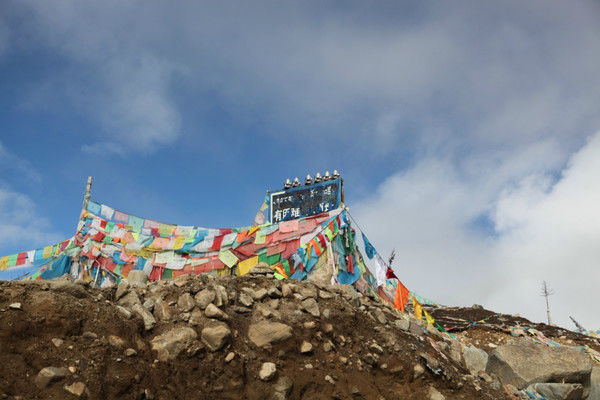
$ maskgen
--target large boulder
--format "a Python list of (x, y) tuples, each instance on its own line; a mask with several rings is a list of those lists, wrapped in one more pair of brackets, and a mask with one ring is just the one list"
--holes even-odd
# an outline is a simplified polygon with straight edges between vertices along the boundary
[(134, 313), (140, 317), (143, 321), (145, 330), (151, 330), (156, 325), (156, 321), (153, 315), (145, 308), (142, 305), (138, 304), (134, 304), (132, 308), (133, 313)]
[(589, 400), (600, 400), (600, 367), (598, 366), (594, 366), (591, 374), (590, 393), (588, 399)]
[(533, 383), (580, 383), (585, 387), (589, 386), (592, 367), (589, 357), (579, 349), (564, 347), (550, 347), (525, 339), (500, 346), (490, 353), (486, 371), (495, 374), (503, 384), (510, 384), (522, 390)]
[(488, 354), (483, 350), (476, 347), (472, 345), (468, 345), (463, 348), (463, 356), (465, 364), (467, 368), (472, 375), (476, 375), (479, 371), (485, 371), (488, 360)]
[(201, 330), (201, 338), (203, 343), (213, 352), (221, 349), (231, 335), (231, 331), (225, 323), (215, 321)]
[(172, 360), (176, 358), (179, 353), (190, 345), (197, 337), (197, 332), (192, 328), (183, 326), (181, 327), (176, 327), (154, 338), (150, 341), (153, 350), (157, 351), (159, 360), (162, 361)]
[(283, 323), (266, 321), (262, 321), (251, 325), (250, 324), (248, 331), (248, 337), (256, 346), (263, 347), (290, 338), (292, 335), (292, 327)]
[(548, 383), (535, 383), (527, 387), (528, 392), (536, 393), (542, 396), (547, 400), (578, 400), (583, 399), (584, 391), (583, 385), (579, 384)]

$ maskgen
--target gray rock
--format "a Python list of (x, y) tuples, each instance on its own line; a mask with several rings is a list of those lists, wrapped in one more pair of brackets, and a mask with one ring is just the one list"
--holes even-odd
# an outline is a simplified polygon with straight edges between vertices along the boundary
[(198, 292), (195, 296), (195, 301), (198, 306), (202, 309), (204, 309), (209, 305), (207, 304), (213, 303), (216, 297), (216, 292), (208, 288), (206, 288)]
[(80, 398), (87, 394), (87, 390), (86, 385), (82, 382), (74, 382), (73, 384), (64, 386), (64, 389), (71, 394), (79, 398)]
[(177, 303), (178, 307), (184, 312), (188, 312), (192, 310), (195, 306), (196, 304), (194, 300), (190, 294), (186, 292), (179, 296)]
[(378, 323), (379, 322), (381, 324), (385, 324), (387, 323), (387, 319), (384, 314), (382, 310), (378, 308), (376, 308), (374, 312), (374, 315)]
[(409, 320), (402, 317), (394, 321), (394, 325), (399, 329), (403, 330), (404, 331), (408, 331), (410, 326), (410, 322)]
[(124, 295), (128, 292), (130, 286), (127, 280), (123, 279), (119, 282), (115, 295), (115, 300), (118, 300)]
[(190, 317), (188, 321), (189, 324), (194, 326), (201, 325), (203, 316), (202, 311), (196, 308), (191, 312)]
[(167, 302), (161, 299), (160, 299), (155, 302), (154, 307), (154, 312), (153, 314), (155, 318), (156, 319), (160, 321), (168, 321), (170, 320), (172, 316), (170, 307)]
[(125, 347), (126, 344), (125, 340), (118, 336), (114, 335), (109, 335), (107, 339), (108, 339), (109, 346), (110, 345), (114, 347), (120, 348)]
[(155, 326), (156, 322), (156, 321), (152, 314), (145, 308), (140, 304), (138, 303), (139, 304), (135, 304), (132, 308), (133, 313), (141, 317), (144, 323), (144, 326), (145, 330), (150, 330)]
[(590, 393), (588, 399), (589, 400), (600, 400), (600, 366), (594, 366), (592, 369), (590, 384)]
[(195, 330), (189, 327), (184, 326), (182, 327), (176, 327), (153, 338), (150, 342), (152, 349), (158, 353), (158, 360), (163, 361), (172, 360), (176, 358), (178, 354), (185, 349), (197, 338), (197, 334)]
[(127, 280), (131, 286), (140, 287), (145, 287), (147, 282), (148, 282), (148, 276), (141, 270), (132, 270), (127, 277)]
[(378, 354), (383, 354), (384, 351), (382, 347), (375, 343), (371, 343), (373, 344), (369, 345), (369, 349), (374, 352)]
[(317, 298), (318, 294), (317, 288), (312, 286), (306, 285), (307, 286), (302, 286), (297, 289), (299, 296), (300, 294), (300, 299), (303, 300), (309, 298), (313, 298), (313, 299)]
[(289, 297), (293, 296), (293, 292), (291, 284), (285, 283), (282, 285), (282, 293), (283, 297)]
[(313, 345), (309, 342), (305, 341), (303, 341), (300, 347), (300, 353), (303, 354), (307, 354), (311, 353), (313, 349)]
[(283, 323), (266, 321), (262, 321), (250, 325), (248, 331), (248, 337), (256, 346), (261, 347), (279, 342), (280, 341), (288, 339), (292, 336), (292, 327)]
[(99, 336), (95, 333), (90, 331), (85, 331), (84, 333), (83, 331), (82, 337), (86, 338), (87, 339), (97, 339), (98, 337)]
[(275, 364), (271, 362), (266, 362), (262, 364), (262, 365), (259, 372), (259, 378), (264, 381), (268, 381), (274, 378), (275, 374), (276, 376), (277, 369)]
[(204, 344), (213, 352), (218, 350), (222, 348), (227, 340), (231, 335), (231, 331), (228, 326), (224, 323), (220, 322), (215, 322), (201, 330), (201, 339)]
[(231, 362), (234, 358), (235, 357), (235, 353), (233, 352), (229, 352), (225, 358), (224, 361), (227, 363)]
[(488, 360), (488, 354), (483, 350), (476, 347), (472, 345), (468, 345), (463, 348), (463, 357), (466, 367), (472, 375), (477, 375), (477, 373), (481, 371), (485, 371)]
[(125, 350), (124, 355), (128, 357), (132, 357), (138, 354), (136, 350), (132, 348), (129, 348)]
[(416, 364), (413, 369), (413, 379), (417, 379), (419, 377), (424, 374), (425, 370), (423, 366), (420, 364)]
[(413, 321), (410, 321), (409, 332), (415, 335), (422, 336), (426, 334), (424, 329), (420, 325)]
[(41, 370), (38, 374), (35, 379), (35, 384), (39, 389), (43, 389), (47, 387), (51, 382), (57, 381), (66, 377), (68, 373), (67, 369), (63, 367), (46, 367)]
[(428, 396), (428, 400), (445, 400), (445, 396), (444, 396), (432, 386), (430, 386)]
[(256, 301), (260, 301), (264, 299), (267, 295), (268, 293), (266, 289), (262, 288), (258, 289), (259, 290), (254, 290), (247, 288), (248, 290), (248, 294)]
[(58, 338), (52, 338), (51, 340), (54, 346), (57, 348), (61, 347), (64, 342), (62, 339)]
[(259, 263), (259, 265), (250, 269), (249, 274), (252, 275), (271, 275), (273, 274), (273, 270), (269, 267), (268, 267), (266, 263)]
[(227, 304), (229, 299), (228, 300), (228, 295), (226, 290), (224, 286), (219, 285), (215, 285), (214, 288), (216, 293), (216, 297), (214, 303), (217, 307), (221, 307)]
[(228, 315), (213, 304), (211, 303), (206, 307), (205, 312), (206, 317), (211, 318), (215, 318), (224, 321), (226, 321), (230, 319)]
[(139, 297), (135, 291), (131, 290), (129, 290), (123, 297), (119, 299), (117, 304), (123, 307), (127, 308), (132, 309), (135, 304), (139, 304), (141, 307), (141, 303)]
[(319, 317), (320, 313), (318, 305), (315, 299), (311, 297), (306, 299), (301, 302), (301, 305), (302, 309), (309, 313), (313, 316), (315, 317)]
[(486, 372), (494, 374), (500, 379), (503, 384), (511, 384), (522, 389), (534, 383), (553, 382), (580, 383), (588, 386), (592, 369), (592, 365), (587, 355), (582, 350), (566, 347), (548, 347), (529, 340), (523, 339), (500, 346), (490, 353), (487, 366)]
[(548, 400), (578, 400), (583, 398), (584, 389), (583, 385), (579, 384), (546, 383), (535, 383), (528, 386), (526, 391), (537, 393)]
[(318, 293), (319, 298), (324, 299), (330, 299), (335, 297), (336, 296), (328, 291), (324, 290), (319, 290)]
[(119, 312), (127, 319), (129, 319), (133, 316), (132, 315), (131, 311), (124, 307), (117, 305), (116, 307)]
[(290, 378), (286, 376), (281, 376), (273, 386), (273, 397), (272, 395), (273, 400), (286, 400), (289, 396), (293, 388), (293, 382)]
[(149, 298), (144, 301), (143, 306), (145, 308), (150, 312), (153, 312), (153, 310), (155, 306), (156, 300), (153, 298)]
[(275, 287), (270, 287), (267, 292), (268, 296), (272, 298), (281, 298), (282, 296), (282, 292)]
[(238, 302), (242, 305), (246, 307), (250, 307), (252, 306), (254, 301), (253, 300), (251, 296), (247, 293), (241, 292), (238, 297)]

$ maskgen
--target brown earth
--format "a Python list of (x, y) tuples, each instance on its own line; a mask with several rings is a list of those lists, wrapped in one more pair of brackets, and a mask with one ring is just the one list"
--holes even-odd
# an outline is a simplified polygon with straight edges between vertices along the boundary
[[(138, 294), (142, 304), (149, 299), (164, 299), (172, 316), (147, 331), (141, 318), (134, 314), (130, 319), (116, 307), (116, 288), (94, 289), (81, 282), (64, 281), (0, 282), (0, 399), (76, 399), (64, 387), (78, 381), (84, 383), (87, 391), (80, 398), (99, 399), (394, 399), (429, 399), (432, 386), (448, 399), (506, 399), (502, 388), (470, 375), (463, 365), (451, 359), (449, 349), (450, 340), (435, 332), (428, 332), (386, 305), (354, 293), (352, 288), (318, 285), (308, 282), (283, 283), (263, 274), (256, 273), (240, 277), (185, 277), (128, 289)], [(211, 352), (200, 339), (203, 328), (214, 323), (196, 306), (191, 313), (201, 317), (192, 324), (190, 312), (184, 312), (177, 303), (181, 295), (188, 292), (193, 296), (201, 289), (224, 286), (229, 297), (219, 308), (229, 316), (226, 322), (232, 333), (223, 347)], [(166, 360), (151, 349), (150, 341), (158, 335), (180, 326), (192, 327), (198, 335), (175, 359)], [(249, 325), (263, 320), (281, 322), (292, 327), (292, 337), (263, 348), (257, 347), (248, 337)], [(66, 377), (57, 379), (43, 388), (36, 386), (35, 378), (44, 367), (64, 367), (70, 369)], [(240, 303), (242, 288), (261, 289), (278, 288), (247, 308)], [(276, 376), (270, 381), (262, 381), (258, 375), (262, 362), (274, 362), (277, 368)], [(316, 299), (320, 316), (314, 316), (302, 309), (303, 298)], [(287, 379), (292, 382), (291, 392), (277, 395), (275, 388)], [(470, 311), (448, 312), (447, 317), (466, 318), (481, 314)], [(299, 349), (304, 340), (314, 345), (312, 353), (302, 354)], [(125, 343), (121, 346), (114, 339), (109, 342), (109, 335), (119, 336)], [(127, 357), (124, 351), (133, 348), (137, 354)], [(443, 322), (442, 310), (431, 310)], [(227, 363), (226, 357), (231, 351), (235, 356)], [(466, 332), (479, 332), (479, 327)], [(152, 308), (152, 300), (145, 305)]]

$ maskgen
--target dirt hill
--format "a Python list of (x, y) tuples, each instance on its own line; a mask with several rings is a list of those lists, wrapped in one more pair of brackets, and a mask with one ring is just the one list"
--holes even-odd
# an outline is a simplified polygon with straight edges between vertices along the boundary
[[(0, 398), (15, 399), (327, 399), (507, 399), (512, 397), (496, 377), (481, 371), (475, 372), (463, 354), (466, 342), (475, 342), (487, 352), (511, 336), (506, 329), (516, 321), (504, 321), (504, 325), (483, 325), (457, 333), (463, 340), (462, 344), (432, 329), (427, 330), (416, 321), (371, 298), (362, 296), (349, 286), (326, 286), (309, 282), (277, 281), (268, 271), (260, 269), (242, 277), (185, 276), (169, 281), (131, 285), (124, 281), (117, 288), (91, 289), (83, 281), (64, 281), (0, 282)], [(477, 320), (494, 313), (483, 310), (447, 309), (429, 309), (441, 323)], [(556, 331), (558, 340), (582, 341), (581, 335)]]

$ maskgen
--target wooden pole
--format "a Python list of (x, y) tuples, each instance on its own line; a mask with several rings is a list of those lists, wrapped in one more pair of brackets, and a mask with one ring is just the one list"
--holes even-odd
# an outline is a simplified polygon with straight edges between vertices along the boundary
[(84, 198), (82, 207), (83, 209), (87, 209), (88, 204), (91, 197), (92, 177), (93, 176), (89, 176), (87, 180), (87, 182), (84, 194)]

